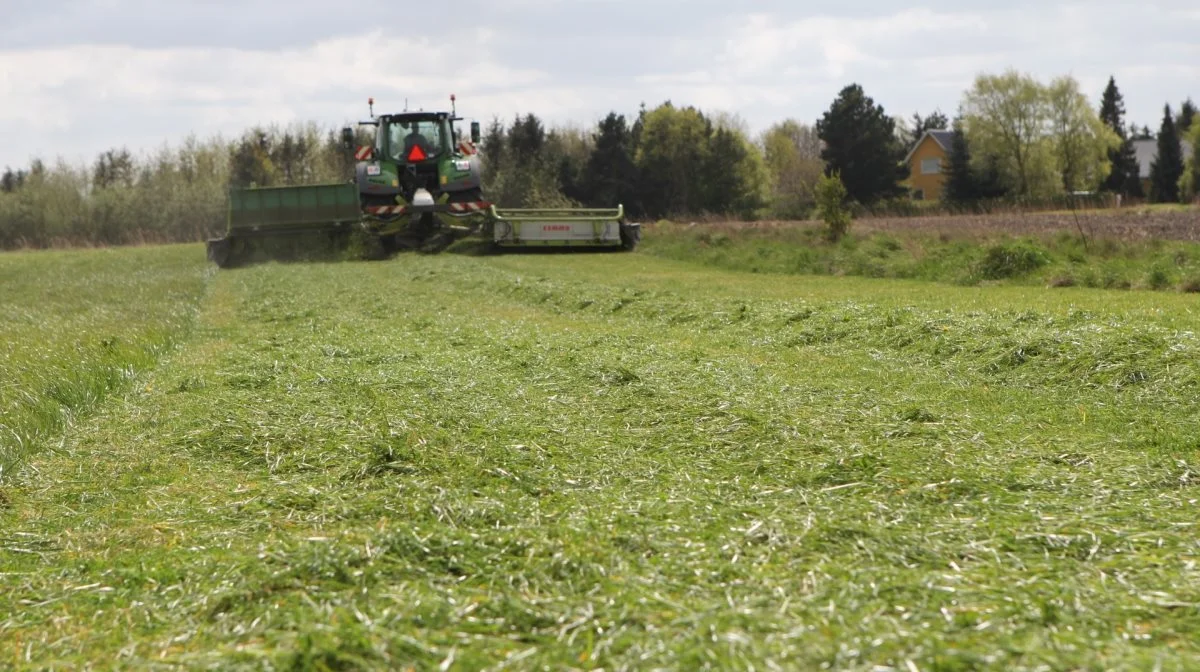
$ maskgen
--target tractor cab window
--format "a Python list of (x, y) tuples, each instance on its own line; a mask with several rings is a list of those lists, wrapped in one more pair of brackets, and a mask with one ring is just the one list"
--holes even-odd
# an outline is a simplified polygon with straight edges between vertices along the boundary
[(436, 120), (408, 120), (393, 122), (389, 128), (389, 151), (394, 159), (401, 162), (406, 162), (413, 150), (413, 146), (420, 146), (423, 153), (427, 156), (434, 156), (442, 152), (445, 146), (440, 122)]

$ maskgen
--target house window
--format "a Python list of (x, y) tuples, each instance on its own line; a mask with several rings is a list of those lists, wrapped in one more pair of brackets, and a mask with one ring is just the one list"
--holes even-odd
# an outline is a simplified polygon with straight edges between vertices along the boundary
[(941, 158), (933, 158), (931, 159), (923, 159), (921, 162), (921, 174), (937, 174), (941, 172)]

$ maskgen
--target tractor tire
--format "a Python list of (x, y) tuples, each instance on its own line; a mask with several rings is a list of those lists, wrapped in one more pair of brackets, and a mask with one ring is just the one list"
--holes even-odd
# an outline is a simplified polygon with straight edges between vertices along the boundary
[(363, 255), (365, 260), (370, 261), (381, 261), (385, 260), (390, 256), (383, 240), (380, 236), (371, 234), (365, 237)]
[(640, 241), (641, 233), (641, 229), (640, 224), (634, 223), (629, 223), (622, 221), (619, 226), (619, 230), (621, 242), (621, 249), (625, 251), (634, 251)]
[(397, 204), (396, 195), (360, 194), (360, 202), (363, 207), (389, 206), (393, 206)]
[(483, 201), (482, 190), (480, 186), (475, 188), (449, 193), (448, 203), (470, 203)]

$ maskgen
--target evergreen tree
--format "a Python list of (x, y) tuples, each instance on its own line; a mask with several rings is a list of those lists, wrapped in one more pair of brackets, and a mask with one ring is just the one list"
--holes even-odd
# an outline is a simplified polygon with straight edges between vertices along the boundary
[(570, 155), (564, 154), (557, 159), (557, 176), (561, 191), (569, 199), (580, 200), (583, 194), (582, 188), (581, 167), (577, 165)]
[(1184, 167), (1180, 140), (1169, 104), (1164, 107), (1164, 115), (1157, 140), (1157, 155), (1151, 166), (1151, 199), (1156, 202), (1179, 202), (1179, 180), (1184, 171)]
[(481, 138), (480, 149), (482, 160), (482, 177), (484, 185), (484, 195), (490, 194), (499, 176), (500, 167), (506, 159), (505, 145), (506, 139), (506, 130), (498, 118), (493, 118)]
[(637, 170), (634, 160), (635, 147), (632, 131), (627, 124), (625, 116), (611, 111), (599, 124), (593, 147), (584, 171), (580, 200), (591, 207), (608, 207), (616, 203), (625, 204), (627, 209), (636, 212), (641, 209), (634, 206), (637, 183)]
[(952, 144), (945, 171), (947, 177), (942, 198), (946, 202), (962, 205), (976, 202), (1002, 198), (1008, 193), (1000, 166), (999, 156), (988, 155), (980, 167), (972, 156), (968, 137), (963, 128), (961, 119), (956, 119), (953, 125)]
[(532, 113), (516, 116), (511, 127), (506, 129), (495, 119), (482, 139), (484, 159), (483, 192), (489, 201), (515, 207), (565, 207), (571, 205), (562, 192), (562, 175), (574, 173), (571, 166), (563, 167), (559, 160), (565, 157), (558, 137), (548, 134), (542, 121)]
[(539, 158), (546, 141), (546, 130), (541, 120), (531, 112), (524, 117), (518, 117), (514, 122), (508, 133), (508, 146), (518, 166), (523, 161), (533, 161)]
[(734, 133), (724, 128), (717, 128), (709, 140), (709, 149), (702, 171), (705, 188), (702, 209), (709, 212), (725, 214), (733, 211), (741, 195), (746, 189), (736, 168), (747, 159), (747, 150)]
[(133, 157), (127, 149), (109, 150), (100, 155), (93, 170), (93, 182), (96, 188), (103, 189), (114, 187), (127, 187), (132, 186), (134, 178), (134, 164)]
[(502, 157), (504, 152), (505, 134), (506, 136), (504, 125), (496, 118), (493, 119), (482, 136), (480, 151), (494, 161), (499, 161)]
[(1180, 137), (1186, 136), (1189, 132), (1197, 112), (1197, 108), (1190, 98), (1182, 103), (1176, 124), (1177, 132)]
[(912, 119), (912, 125), (907, 135), (906, 149), (909, 151), (917, 144), (927, 131), (934, 130), (946, 130), (951, 124), (947, 116), (939, 110), (936, 110), (928, 116), (923, 117), (918, 113), (914, 113)]
[(283, 185), (289, 185), (303, 184), (310, 181), (309, 168), (312, 162), (309, 154), (310, 150), (309, 141), (299, 129), (295, 132), (288, 130), (284, 132), (279, 142), (272, 148), (271, 159), (274, 165), (278, 166)]
[(1111, 171), (1101, 187), (1104, 191), (1139, 197), (1143, 195), (1139, 175), (1139, 168), (1131, 136), (1136, 133), (1136, 126), (1127, 134), (1124, 121), (1125, 109), (1122, 96), (1115, 83), (1115, 78), (1111, 77), (1103, 94), (1100, 111), (1100, 119), (1122, 139), (1120, 147), (1108, 150), (1108, 158), (1111, 164)]
[(17, 181), (17, 175), (11, 168), (6, 167), (2, 176), (0, 176), (0, 192), (9, 193), (15, 192), (18, 186)]
[[(256, 128), (246, 133), (231, 154), (230, 165), (230, 187), (243, 188), (253, 186), (261, 187), (274, 186), (276, 171), (270, 157), (270, 139), (267, 133), (261, 129)], [(145, 183), (153, 179), (147, 167), (143, 167), (142, 176), (138, 182)]]
[(971, 158), (969, 145), (960, 120), (956, 120), (954, 124), (951, 149), (945, 170), (946, 179), (943, 191), (943, 201), (959, 204), (972, 202), (979, 198), (974, 176), (971, 166)]
[(981, 200), (987, 200), (1005, 198), (1009, 193), (1009, 189), (1005, 182), (1000, 165), (999, 157), (990, 154), (986, 159), (982, 170), (976, 169), (974, 176), (975, 189), (977, 198)]
[(865, 93), (860, 85), (852, 84), (843, 88), (829, 109), (817, 123), (818, 135), (825, 144), (822, 154), (827, 174), (838, 173), (850, 197), (863, 204), (870, 205), (880, 200), (898, 196), (905, 192), (899, 183), (908, 176), (908, 168), (902, 164), (906, 151), (895, 135), (895, 122)]

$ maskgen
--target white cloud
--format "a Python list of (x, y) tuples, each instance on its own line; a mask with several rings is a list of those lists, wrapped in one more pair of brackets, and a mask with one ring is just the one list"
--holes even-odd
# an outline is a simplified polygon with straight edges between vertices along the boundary
[(776, 16), (762, 14), (750, 16), (731, 38), (725, 42), (719, 63), (740, 74), (761, 75), (770, 70), (799, 60), (810, 60), (818, 54), (831, 76), (842, 77), (850, 65), (866, 63), (879, 67), (887, 67), (889, 60), (871, 54), (913, 44), (924, 35), (952, 31), (960, 33), (985, 31), (987, 26), (982, 16), (971, 13), (940, 13), (925, 9), (909, 9), (866, 17), (819, 16), (780, 21)]
[[(362, 117), (367, 96), (376, 97), (378, 111), (410, 106), (441, 109), (456, 92), (461, 113), (484, 120), (533, 111), (551, 123), (590, 124), (611, 110), (633, 115), (641, 102), (652, 106), (664, 100), (738, 114), (756, 131), (787, 116), (809, 122), (819, 117), (842, 86), (857, 81), (894, 116), (941, 109), (952, 113), (977, 73), (1015, 67), (1044, 79), (1073, 73), (1096, 101), (1110, 73), (1117, 75), (1132, 122), (1156, 124), (1164, 102), (1200, 97), (1200, 46), (1193, 36), (1200, 14), (1187, 2), (1160, 1), (1156, 6), (1101, 0), (1088, 3), (962, 0), (909, 9), (873, 0), (812, 15), (803, 3), (756, 0), (753, 13), (713, 0), (612, 0), (599, 3), (524, 0), (523, 15), (507, 3), (468, 2), (452, 22), (416, 37), (399, 37), (389, 28), (347, 35), (346, 20), (333, 25), (324, 2), (296, 0), (289, 40), (277, 30), (277, 6), (265, 1), (242, 0), (242, 22), (228, 24), (229, 6), (181, 0), (185, 17), (163, 29), (195, 24), (175, 39), (151, 41), (130, 28), (150, 4), (147, 0), (106, 0), (33, 11), (36, 16), (0, 26), (0, 43), (32, 46), (0, 51), (0, 166), (25, 164), (34, 156), (89, 160), (105, 148), (124, 145), (136, 150), (182, 140), (188, 133), (234, 135), (250, 125), (310, 120), (331, 126)], [(362, 0), (360, 25), (404, 24), (406, 14), (391, 3)], [(636, 11), (639, 21), (622, 18)]]
[[(42, 155), (62, 153), (77, 161), (114, 145), (144, 141), (143, 124), (174, 129), (174, 136), (222, 131), (231, 134), (254, 124), (309, 119), (319, 112), (323, 123), (336, 124), (365, 113), (366, 97), (374, 96), (383, 110), (400, 109), (407, 98), (412, 107), (446, 108), (450, 92), (464, 99), (496, 98), (495, 90), (514, 91), (545, 84), (548, 76), (536, 68), (508, 67), (490, 58), (489, 46), (495, 36), (479, 29), (471, 37), (472, 49), (465, 52), (432, 39), (390, 39), (378, 31), (356, 37), (325, 40), (303, 49), (260, 51), (227, 48), (138, 49), (126, 46), (79, 45), (52, 49), (0, 52), (0, 99), (21, 101), (21, 105), (0, 105), (0, 128), (20, 127), (43, 140), (29, 149)], [(116, 120), (122, 125), (108, 128), (98, 125), (103, 120)], [(22, 162), (23, 156), (1, 156), (0, 160)]]

